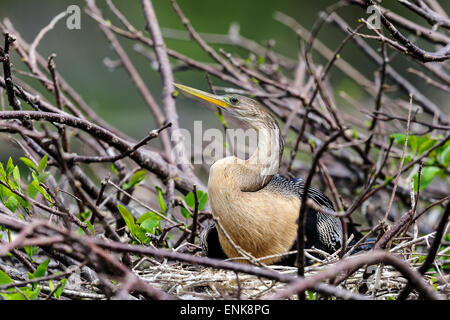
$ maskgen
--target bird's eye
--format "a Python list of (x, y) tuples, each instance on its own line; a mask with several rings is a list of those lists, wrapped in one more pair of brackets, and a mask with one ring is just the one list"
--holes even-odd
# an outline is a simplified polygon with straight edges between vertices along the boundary
[(230, 98), (230, 102), (234, 104), (238, 103), (238, 101), (239, 101), (237, 97), (233, 96)]

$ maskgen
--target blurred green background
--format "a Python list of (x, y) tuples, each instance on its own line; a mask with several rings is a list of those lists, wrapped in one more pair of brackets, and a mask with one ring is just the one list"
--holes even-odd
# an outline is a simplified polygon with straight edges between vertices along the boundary
[[(81, 23), (81, 30), (68, 30), (64, 18), (45, 37), (38, 47), (38, 52), (46, 58), (53, 53), (57, 53), (56, 62), (57, 68), (66, 80), (83, 96), (85, 100), (101, 117), (127, 134), (138, 139), (146, 135), (149, 130), (155, 127), (150, 111), (122, 68), (110, 69), (103, 63), (105, 58), (116, 60), (115, 54), (95, 21), (84, 12), (85, 1), (65, 0), (0, 0), (0, 20), (8, 18), (26, 41), (31, 42), (40, 30), (55, 16), (74, 3), (82, 8)], [(328, 0), (305, 1), (283, 0), (272, 1), (250, 0), (181, 0), (177, 2), (198, 32), (227, 34), (231, 23), (238, 22), (241, 34), (265, 46), (271, 38), (276, 41), (274, 50), (292, 58), (297, 58), (299, 48), (296, 35), (288, 28), (273, 19), (274, 11), (280, 11), (293, 17), (309, 30), (317, 18), (319, 12), (336, 1)], [(181, 128), (192, 129), (194, 120), (203, 120), (203, 128), (220, 127), (220, 123), (213, 112), (208, 112), (196, 102), (182, 97), (177, 102)], [(127, 39), (119, 38), (157, 101), (161, 103), (161, 83), (159, 74), (147, 59), (133, 50), (133, 42)], [(401, 57), (396, 57), (394, 67), (424, 91), (434, 103), (440, 106), (448, 106), (448, 97), (425, 86), (423, 81), (405, 71), (408, 66), (418, 65)], [(355, 66), (372, 81), (377, 67), (350, 43), (342, 52), (341, 57)], [(342, 90), (363, 104), (369, 98), (364, 91), (334, 68), (331, 73), (330, 80), (336, 90)], [(168, 0), (154, 0), (153, 4), (161, 27), (184, 30)], [(113, 2), (137, 28), (144, 30), (145, 23), (139, 1), (117, 0)], [(192, 41), (166, 39), (167, 46), (195, 59), (211, 62), (210, 58)], [(195, 71), (176, 72), (174, 80), (199, 88), (207, 88), (204, 74)], [(332, 26), (325, 26), (318, 37), (333, 51), (346, 35)], [(341, 14), (353, 27), (357, 25), (358, 18), (367, 16), (363, 10), (354, 6), (341, 10)], [(385, 0), (383, 5), (423, 25), (428, 26), (423, 20), (407, 11), (394, 0)], [(0, 160), (5, 161), (10, 154), (18, 155), (21, 151), (10, 147), (0, 138)], [(103, 1), (98, 0), (97, 5), (101, 8), (104, 17), (121, 26)], [(248, 57), (248, 51), (224, 45), (212, 45), (216, 48), (221, 47), (243, 58)], [(13, 61), (17, 68), (25, 69), (18, 56), (14, 54)], [(439, 1), (448, 12), (450, 8), (450, 1)], [(43, 86), (34, 80), (34, 88), (41, 90)], [(315, 62), (326, 62), (317, 56)], [(214, 84), (222, 83), (213, 78)], [(372, 43), (373, 47), (378, 47), (377, 43)], [(53, 102), (53, 98), (45, 94)]]

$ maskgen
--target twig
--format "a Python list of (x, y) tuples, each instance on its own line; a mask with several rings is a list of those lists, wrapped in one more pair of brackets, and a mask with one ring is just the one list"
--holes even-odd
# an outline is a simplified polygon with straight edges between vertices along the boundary
[(11, 64), (9, 51), (11, 45), (16, 39), (7, 32), (5, 35), (5, 49), (0, 51), (1, 56), (3, 64), (3, 70), (5, 86), (9, 103), (14, 110), (19, 110), (21, 109), (19, 101), (16, 98), (11, 73)]
[[(52, 78), (55, 96), (56, 100), (57, 106), (60, 110), (63, 110), (63, 106), (62, 104), (60, 92), (58, 79), (56, 73), (56, 68), (54, 60), (57, 54), (53, 54), (49, 57), (48, 62), (48, 68), (50, 72)], [(63, 148), (64, 152), (69, 152), (69, 141), (67, 135), (67, 133), (64, 126), (60, 126), (62, 127), (60, 129)]]
[[(377, 94), (375, 101), (375, 111), (379, 111), (382, 105), (382, 99), (384, 90), (385, 82), (386, 68), (388, 60), (386, 53), (385, 43), (383, 41), (381, 44), (382, 61), (383, 61), (380, 67), (379, 72), (379, 86)], [(371, 135), (367, 141), (365, 147), (364, 151), (367, 156), (370, 151), (371, 146), (371, 142), (373, 135)], [(377, 122), (377, 118), (374, 118), (372, 121), (368, 130), (373, 133), (375, 129)]]
[(103, 195), (107, 185), (110, 178), (110, 173), (108, 173), (107, 177), (103, 178), (101, 182), (101, 186), (95, 205), (98, 207), (100, 204), (103, 198)]
[(148, 210), (160, 217), (179, 229), (189, 233), (191, 232), (190, 230), (186, 228), (182, 225), (181, 226), (176, 222), (166, 217), (165, 215), (150, 207), (135, 197), (134, 197), (129, 193), (121, 188), (111, 181), (108, 181), (108, 184), (112, 185), (115, 188), (129, 197), (140, 205), (144, 207)]
[[(446, 60), (450, 58), (450, 44), (448, 44), (443, 48), (436, 52), (429, 52), (420, 48), (414, 44), (406, 37), (401, 33), (398, 30), (380, 11), (380, 20), (385, 26), (388, 30), (393, 38), (394, 38), (407, 48), (407, 50), (419, 60), (423, 62), (431, 62), (442, 61)], [(366, 0), (366, 4), (374, 5), (373, 0)]]
[(127, 150), (116, 155), (112, 156), (83, 156), (68, 154), (65, 156), (66, 160), (74, 162), (94, 163), (95, 162), (114, 162), (129, 156), (140, 148), (145, 145), (151, 140), (159, 136), (161, 131), (165, 130), (167, 128), (171, 127), (172, 123), (168, 123), (157, 129), (151, 130), (147, 136), (146, 136), (133, 146)]
[[(429, 251), (425, 260), (417, 270), (420, 274), (424, 274), (431, 266), (433, 262), (440, 247), (441, 242), (450, 216), (450, 203), (447, 205), (436, 230), (436, 234), (431, 247)], [(402, 300), (406, 299), (411, 291), (412, 287), (411, 281), (409, 281), (407, 285), (398, 296), (398, 300)]]
[(37, 283), (42, 281), (46, 281), (61, 278), (71, 274), (72, 273), (83, 266), (83, 264), (80, 265), (72, 266), (65, 271), (60, 273), (55, 274), (43, 277), (36, 278), (25, 281), (17, 281), (12, 283), (1, 285), (0, 286), (0, 290), (4, 290), (10, 288), (16, 287), (25, 286), (29, 284)]
[[(24, 119), (28, 120), (32, 119), (37, 120), (44, 120), (68, 125), (80, 129), (118, 149), (119, 151), (124, 152), (130, 149), (130, 144), (110, 131), (86, 120), (69, 115), (64, 115), (52, 113), (35, 111), (5, 111), (0, 113), (0, 119)], [(128, 156), (143, 167), (155, 173), (163, 178), (167, 178), (169, 175), (169, 169), (167, 163), (163, 161), (159, 155), (147, 150), (144, 152), (140, 152), (140, 150), (136, 150)], [(180, 189), (188, 191), (192, 189), (192, 181), (183, 174), (179, 169), (175, 175), (175, 183)], [(204, 190), (206, 189), (202, 183), (200, 188)]]
[[(329, 144), (339, 137), (342, 133), (339, 131), (335, 131), (323, 144), (315, 153), (313, 159), (312, 165), (308, 175), (305, 181), (303, 192), (301, 196), (301, 202), (299, 216), (298, 221), (297, 252), (298, 250), (297, 257), (298, 276), (304, 276), (304, 252), (306, 229), (306, 210), (307, 204), (306, 202), (309, 188), (319, 160), (322, 155), (326, 150)], [(299, 299), (305, 295), (300, 292), (299, 293)]]
[(429, 77), (422, 72), (417, 70), (413, 68), (408, 68), (408, 72), (412, 73), (425, 80), (427, 84), (430, 84), (439, 89), (444, 91), (448, 93), (450, 93), (450, 86), (446, 85), (434, 80), (430, 77)]
[[(119, 42), (114, 34), (109, 28), (102, 24), (98, 24), (119, 57), (125, 69), (128, 73), (134, 84), (155, 117), (158, 126), (163, 126), (165, 121), (164, 116), (154, 98), (148, 89), (139, 73), (131, 61), (129, 57)], [(87, 5), (92, 13), (101, 18), (101, 13), (95, 3), (95, 0), (88, 0)], [(166, 154), (171, 152), (170, 142), (167, 134), (163, 133), (161, 137)]]
[[(169, 130), (170, 134), (179, 129), (178, 116), (175, 106), (175, 98), (173, 94), (175, 91), (173, 75), (165, 45), (158, 22), (151, 0), (141, 0), (144, 14), (146, 21), (146, 27), (153, 41), (153, 46), (159, 66), (163, 86), (162, 97), (166, 117), (168, 121), (172, 123), (173, 128)], [(166, 154), (169, 161), (180, 165), (182, 169), (194, 182), (199, 180), (193, 172), (192, 168), (188, 165), (189, 162), (185, 152), (175, 152), (175, 159), (172, 159), (172, 150), (166, 150)], [(182, 137), (178, 135), (171, 134), (171, 141), (175, 147), (182, 145), (181, 141)]]
[(419, 273), (412, 269), (402, 260), (390, 254), (383, 251), (374, 251), (358, 256), (341, 260), (331, 268), (328, 268), (306, 279), (300, 279), (296, 280), (290, 284), (283, 290), (270, 297), (272, 299), (276, 300), (288, 297), (298, 292), (304, 291), (310, 288), (315, 284), (326, 279), (333, 278), (338, 274), (349, 269), (357, 269), (362, 266), (368, 264), (368, 265), (383, 262), (381, 263), (392, 265), (401, 272), (404, 277), (408, 279), (415, 289), (419, 291), (424, 298), (432, 300), (442, 299), (442, 297), (435, 293), (433, 289), (424, 281)]
[(410, 98), (410, 107), (408, 113), (408, 119), (405, 136), (405, 140), (401, 158), (398, 171), (394, 182), (394, 185), (390, 200), (384, 216), (384, 220), (387, 220), (388, 216), (390, 212), (391, 208), (395, 195), (400, 176), (402, 172), (403, 163), (406, 155), (407, 146), (410, 127), (410, 121), (412, 105), (412, 101), (413, 97), (411, 95)]
[(67, 12), (63, 11), (53, 18), (49, 24), (39, 31), (38, 35), (35, 38), (30, 46), (29, 51), (29, 59), (33, 70), (37, 69), (36, 60), (36, 48), (46, 33), (53, 29), (57, 22), (66, 16)]
[[(441, 26), (445, 28), (450, 29), (450, 20), (447, 18), (441, 16), (427, 7), (421, 7), (414, 4), (406, 0), (398, 0), (401, 4), (410, 9), (427, 20), (434, 27), (432, 28)], [(418, 2), (423, 4), (423, 2), (422, 1)]]
[(192, 26), (190, 22), (183, 13), (175, 0), (171, 0), (172, 6), (175, 12), (189, 33), (193, 40), (197, 42), (202, 49), (207, 53), (216, 61), (231, 75), (239, 80), (243, 83), (249, 84), (249, 79), (241, 74), (229, 63), (218, 54), (214, 49), (209, 46), (195, 30)]
[[(435, 115), (441, 120), (444, 120), (444, 116), (442, 115), (439, 107), (431, 101), (419, 90), (408, 81), (396, 71), (390, 65), (386, 67), (386, 75), (393, 81), (401, 88), (403, 92), (409, 95), (412, 94), (414, 97), (415, 101), (423, 107), (425, 112)], [(383, 63), (383, 58), (369, 45), (362, 39), (358, 37), (354, 37), (353, 40), (358, 47), (361, 48), (363, 53), (364, 53), (379, 65), (381, 66)], [(348, 32), (349, 26), (341, 17), (334, 13), (330, 16), (329, 20), (340, 28), (344, 32)]]
[[(195, 256), (188, 254), (179, 253), (171, 250), (161, 249), (138, 245), (133, 245), (122, 243), (115, 241), (106, 241), (88, 236), (80, 237), (72, 234), (71, 238), (81, 244), (91, 244), (102, 248), (116, 252), (125, 252), (138, 254), (146, 256), (167, 258), (168, 259), (182, 261), (194, 264), (198, 264), (215, 268), (230, 270), (243, 273), (251, 274), (288, 283), (294, 281), (295, 277), (267, 269), (261, 268), (246, 264), (228, 262), (216, 259)], [(366, 298), (358, 294), (352, 293), (346, 290), (340, 290), (332, 286), (320, 283), (316, 283), (311, 288), (317, 292), (338, 297), (342, 297), (346, 299), (364, 299)], [(4, 215), (0, 215), (0, 224), (16, 230), (22, 229), (26, 224), (22, 221), (11, 218)], [(68, 236), (68, 232), (49, 225), (46, 226)]]

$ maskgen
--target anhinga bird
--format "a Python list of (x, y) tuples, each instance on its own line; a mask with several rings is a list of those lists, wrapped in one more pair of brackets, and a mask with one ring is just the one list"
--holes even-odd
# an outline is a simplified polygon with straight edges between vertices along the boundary
[[(258, 145), (254, 153), (246, 160), (232, 156), (216, 161), (210, 168), (208, 187), (209, 200), (213, 215), (236, 245), (256, 258), (277, 255), (296, 249), (297, 229), (301, 195), (304, 190), (304, 181), (299, 178), (287, 179), (277, 174), (279, 169), (284, 145), (279, 126), (273, 115), (258, 102), (245, 96), (235, 95), (215, 95), (175, 83), (176, 87), (194, 96), (215, 104), (246, 123), (258, 132)], [(330, 253), (334, 252), (341, 247), (343, 229), (340, 221), (337, 217), (308, 208), (306, 220), (306, 248), (314, 247)], [(241, 256), (218, 227), (213, 225), (202, 234), (202, 245), (208, 256), (218, 258), (237, 257)], [(334, 210), (332, 201), (315, 187), (309, 187), (308, 197), (320, 205)], [(276, 263), (293, 264), (295, 257), (291, 257), (281, 262), (279, 257), (265, 259), (261, 261), (268, 264)]]

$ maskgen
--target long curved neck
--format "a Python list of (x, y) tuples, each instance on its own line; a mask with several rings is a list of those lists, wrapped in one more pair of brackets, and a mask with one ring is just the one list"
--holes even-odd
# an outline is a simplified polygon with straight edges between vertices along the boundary
[(264, 118), (253, 121), (248, 123), (257, 131), (258, 139), (258, 144), (256, 149), (249, 159), (241, 162), (239, 170), (241, 171), (237, 178), (241, 191), (257, 191), (264, 187), (279, 170), (284, 145), (279, 126), (274, 118), (270, 114), (266, 114)]

